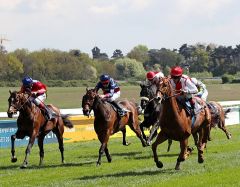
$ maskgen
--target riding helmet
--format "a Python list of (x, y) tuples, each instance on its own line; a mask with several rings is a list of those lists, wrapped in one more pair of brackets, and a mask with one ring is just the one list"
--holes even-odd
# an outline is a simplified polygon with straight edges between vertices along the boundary
[(149, 71), (146, 76), (149, 81), (153, 80), (154, 76), (155, 78), (155, 73), (153, 71)]
[(33, 83), (33, 79), (31, 77), (27, 76), (25, 76), (22, 80), (22, 82), (24, 86), (28, 86), (32, 84)]
[(109, 82), (110, 78), (110, 76), (106, 74), (104, 74), (100, 76), (100, 81), (103, 82)]
[(170, 71), (171, 76), (177, 77), (182, 76), (183, 72), (183, 69), (179, 66), (175, 66), (171, 68), (171, 73)]

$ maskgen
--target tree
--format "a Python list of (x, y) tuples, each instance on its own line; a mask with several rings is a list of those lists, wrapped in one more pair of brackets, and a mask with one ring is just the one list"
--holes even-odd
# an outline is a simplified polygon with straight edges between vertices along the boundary
[(127, 57), (131, 59), (135, 59), (136, 61), (143, 62), (143, 63), (149, 60), (148, 51), (148, 50), (147, 46), (143, 45), (139, 45), (135, 47), (127, 54)]
[(145, 71), (142, 63), (140, 62), (138, 62), (134, 59), (126, 58), (122, 58), (124, 59), (119, 59), (115, 61), (116, 69), (116, 74), (118, 79), (122, 79), (122, 80), (126, 78), (135, 78), (139, 79), (141, 76), (141, 80), (144, 77), (146, 72)]

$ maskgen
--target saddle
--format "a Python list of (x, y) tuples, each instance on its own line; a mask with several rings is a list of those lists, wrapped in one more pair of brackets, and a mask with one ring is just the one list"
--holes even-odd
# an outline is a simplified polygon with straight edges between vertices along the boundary
[[(190, 102), (184, 99), (179, 97), (178, 99), (177, 97), (177, 100), (184, 108), (188, 115), (193, 117), (194, 116), (192, 110)], [(205, 107), (201, 99), (194, 97), (196, 98), (192, 98), (195, 100), (194, 111), (195, 115), (199, 114)]]

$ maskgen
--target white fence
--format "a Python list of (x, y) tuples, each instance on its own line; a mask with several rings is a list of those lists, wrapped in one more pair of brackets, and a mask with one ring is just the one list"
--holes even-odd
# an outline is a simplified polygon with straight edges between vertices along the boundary
[[(240, 124), (240, 101), (221, 101), (223, 102), (219, 102), (223, 107), (225, 109), (229, 108), (232, 110), (227, 114), (226, 125), (231, 125)], [(61, 113), (63, 114), (78, 115), (82, 115), (82, 108), (76, 108), (74, 109), (60, 109)], [(8, 117), (6, 112), (0, 112), (0, 118), (6, 118)], [(19, 116), (18, 115), (18, 114), (14, 116), (15, 117)]]

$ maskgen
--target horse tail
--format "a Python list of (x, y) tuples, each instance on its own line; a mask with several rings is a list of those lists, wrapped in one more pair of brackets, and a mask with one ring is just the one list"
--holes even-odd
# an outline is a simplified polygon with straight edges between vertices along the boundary
[(64, 125), (65, 126), (69, 128), (73, 128), (73, 123), (68, 119), (69, 115), (67, 114), (61, 114), (61, 115)]
[(228, 109), (224, 111), (224, 117), (227, 118), (227, 114), (232, 110), (229, 108)]

